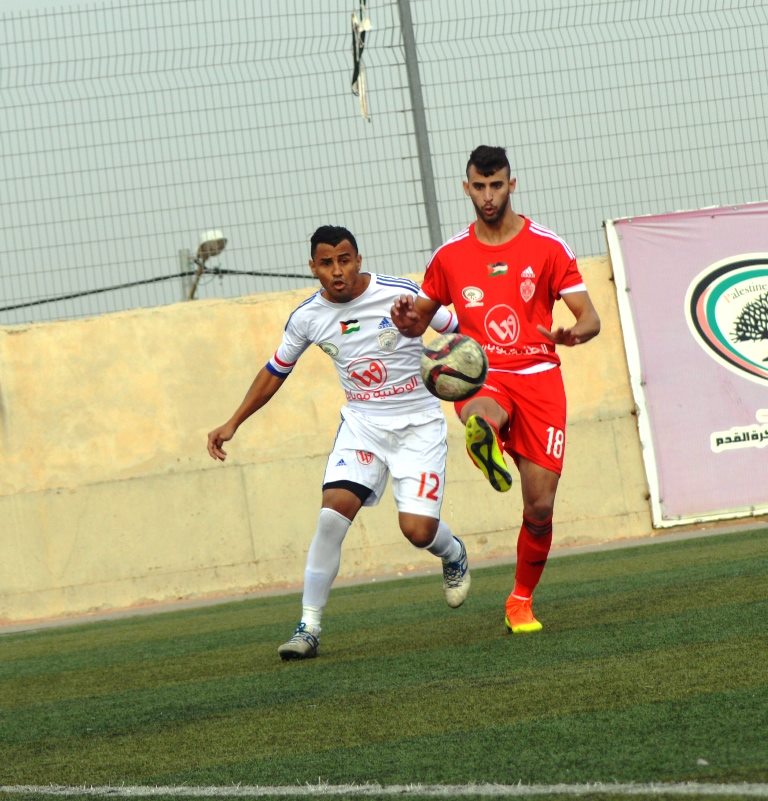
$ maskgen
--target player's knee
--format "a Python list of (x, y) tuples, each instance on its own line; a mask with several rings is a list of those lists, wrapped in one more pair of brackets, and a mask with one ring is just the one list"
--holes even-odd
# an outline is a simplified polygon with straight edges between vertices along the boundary
[(429, 546), (434, 539), (434, 534), (423, 529), (402, 528), (402, 532), (407, 539), (417, 548), (425, 548)]
[(534, 523), (543, 523), (552, 520), (554, 503), (546, 499), (539, 499), (525, 504), (524, 511), (524, 517)]
[(494, 400), (483, 395), (482, 397), (472, 398), (461, 408), (460, 419), (465, 425), (470, 416), (475, 415), (481, 416), (493, 425), (497, 431), (502, 429), (508, 423), (509, 419), (505, 410)]
[(415, 547), (421, 548), (425, 548), (433, 542), (437, 529), (438, 521), (424, 517), (412, 515), (400, 515), (400, 527), (403, 534)]

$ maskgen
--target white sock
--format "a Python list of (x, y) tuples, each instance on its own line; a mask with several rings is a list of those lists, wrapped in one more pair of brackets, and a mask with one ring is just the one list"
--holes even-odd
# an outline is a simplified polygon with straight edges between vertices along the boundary
[(426, 550), (442, 559), (444, 562), (457, 561), (461, 553), (461, 546), (458, 540), (452, 533), (447, 524), (440, 519), (435, 537), (431, 544), (426, 547)]
[(318, 518), (317, 527), (309, 548), (306, 561), (302, 607), (302, 622), (319, 630), (322, 614), (328, 599), (332, 584), (340, 567), (342, 543), (351, 524), (350, 520), (330, 508), (321, 508)]

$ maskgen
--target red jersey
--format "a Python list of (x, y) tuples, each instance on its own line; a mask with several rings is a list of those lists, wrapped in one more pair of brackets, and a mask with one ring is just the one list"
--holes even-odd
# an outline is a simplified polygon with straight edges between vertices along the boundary
[(537, 330), (537, 324), (551, 330), (553, 304), (565, 292), (586, 290), (573, 253), (565, 242), (549, 230), (524, 217), (524, 225), (521, 231), (509, 241), (500, 245), (487, 245), (477, 240), (474, 223), (438, 248), (428, 263), (420, 294), (443, 305), (454, 305), (461, 332), (477, 340), (486, 351), (491, 370), (520, 371), (544, 363), (560, 364), (554, 345)]

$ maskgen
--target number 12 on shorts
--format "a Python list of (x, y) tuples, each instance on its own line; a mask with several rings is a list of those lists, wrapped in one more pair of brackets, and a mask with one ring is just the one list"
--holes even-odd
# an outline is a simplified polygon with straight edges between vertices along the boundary
[(440, 478), (438, 474), (422, 472), (418, 493), (418, 497), (423, 497), (433, 501), (439, 501), (438, 491), (440, 484)]
[(546, 453), (553, 456), (558, 459), (561, 459), (563, 455), (564, 443), (564, 431), (551, 426), (547, 428), (547, 440)]

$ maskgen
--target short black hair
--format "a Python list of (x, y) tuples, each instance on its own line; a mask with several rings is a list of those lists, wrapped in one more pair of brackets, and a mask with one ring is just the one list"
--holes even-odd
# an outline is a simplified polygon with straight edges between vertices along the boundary
[(359, 253), (357, 242), (353, 234), (347, 229), (341, 226), (328, 225), (324, 225), (317, 228), (313, 234), (310, 241), (311, 249), (311, 256), (314, 260), (315, 253), (319, 244), (328, 244), (334, 247), (341, 243), (344, 240), (348, 240), (354, 249), (355, 253)]
[(468, 177), (470, 168), (473, 165), (479, 173), (484, 176), (490, 175), (506, 167), (509, 175), (511, 175), (511, 167), (504, 147), (496, 146), (480, 145), (472, 151), (467, 162), (466, 171)]

